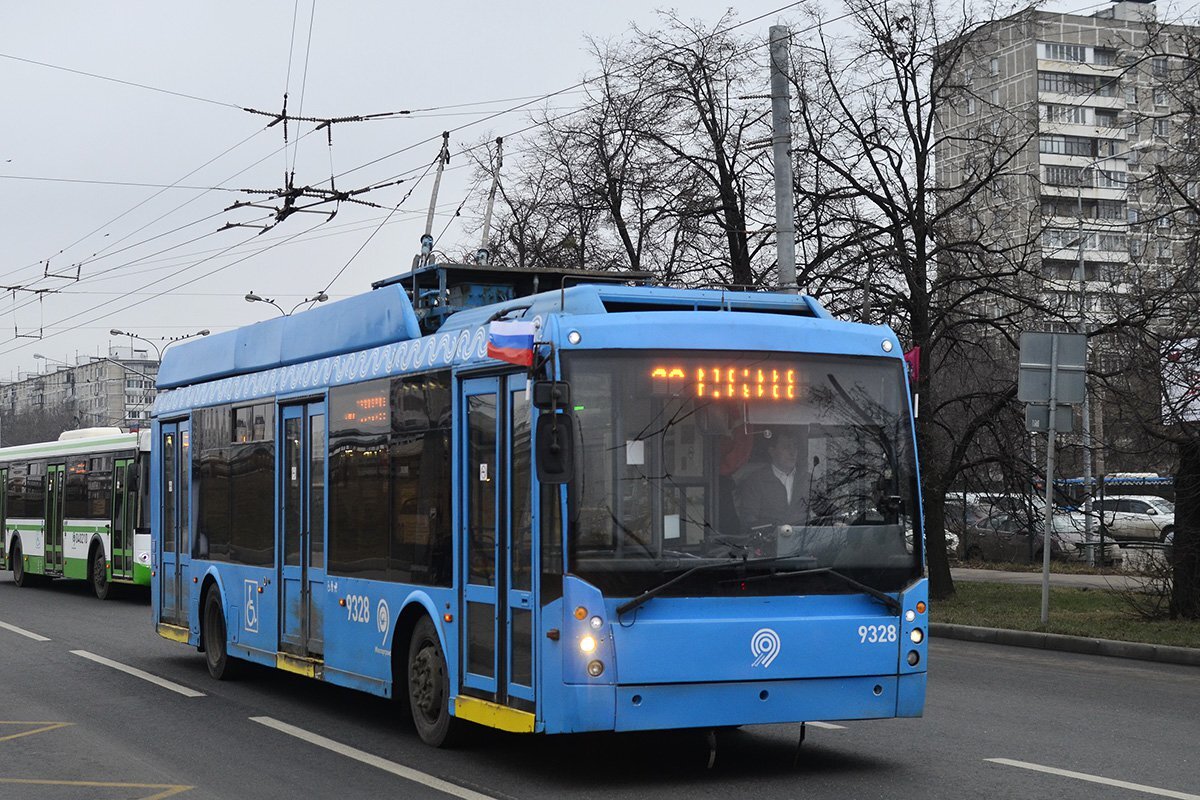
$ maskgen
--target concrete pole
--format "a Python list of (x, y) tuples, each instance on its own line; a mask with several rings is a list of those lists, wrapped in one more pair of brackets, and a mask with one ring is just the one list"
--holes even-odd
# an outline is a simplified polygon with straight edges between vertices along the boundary
[[(1092, 516), (1093, 476), (1093, 448), (1091, 438), (1091, 420), (1089, 394), (1087, 383), (1087, 351), (1085, 343), (1085, 356), (1084, 393), (1081, 412), (1082, 420), (1082, 438), (1084, 461), (1084, 483), (1085, 545), (1089, 567), (1096, 565), (1096, 553), (1093, 544), (1093, 535), (1094, 525)], [(1085, 172), (1081, 170), (1077, 185), (1078, 249), (1078, 268), (1080, 312), (1078, 332), (1086, 334), (1086, 278), (1084, 254), (1084, 221), (1082, 203), (1083, 176)]]
[(790, 34), (787, 26), (772, 26), (769, 33), (770, 43), (770, 69), (772, 108), (772, 131), (775, 192), (778, 284), (782, 292), (797, 293), (796, 277), (795, 232), (792, 172), (790, 155), (791, 145), (789, 64), (790, 54)]

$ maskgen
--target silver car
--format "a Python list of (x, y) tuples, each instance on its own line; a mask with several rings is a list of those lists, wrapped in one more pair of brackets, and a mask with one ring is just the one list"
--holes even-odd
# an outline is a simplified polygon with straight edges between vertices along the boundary
[(1094, 511), (1105, 526), (1106, 535), (1118, 540), (1164, 541), (1175, 530), (1174, 504), (1159, 497), (1146, 495), (1119, 495), (1106, 497), (1094, 504)]

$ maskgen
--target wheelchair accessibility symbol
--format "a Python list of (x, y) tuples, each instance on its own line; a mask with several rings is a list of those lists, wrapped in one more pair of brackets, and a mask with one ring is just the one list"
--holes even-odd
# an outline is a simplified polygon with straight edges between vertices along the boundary
[(257, 602), (257, 582), (253, 580), (244, 580), (244, 597), (243, 628), (246, 632), (253, 633), (258, 633), (258, 628), (259, 618)]

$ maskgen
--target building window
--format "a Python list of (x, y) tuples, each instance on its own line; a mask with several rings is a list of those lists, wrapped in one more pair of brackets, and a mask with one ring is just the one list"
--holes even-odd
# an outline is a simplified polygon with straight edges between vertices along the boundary
[(1061, 61), (1082, 63), (1086, 61), (1086, 47), (1082, 45), (1059, 43), (1039, 43), (1040, 57), (1045, 59)]
[(1124, 89), (1124, 93), (1126, 104), (1132, 106), (1136, 106), (1138, 101), (1137, 85), (1130, 83), (1125, 85)]
[(1039, 152), (1045, 154), (1096, 156), (1096, 140), (1091, 138), (1071, 136), (1040, 136), (1039, 141)]
[(1153, 127), (1153, 134), (1164, 139), (1169, 139), (1170, 133), (1170, 120), (1166, 118), (1158, 118), (1154, 120)]
[(1116, 111), (1107, 109), (1096, 109), (1094, 113), (1095, 125), (1098, 127), (1118, 127), (1118, 115)]
[(1161, 238), (1157, 242), (1157, 254), (1159, 258), (1166, 259), (1171, 258), (1173, 251), (1171, 239)]
[(1127, 174), (1121, 171), (1099, 170), (1097, 176), (1096, 186), (1101, 188), (1124, 189), (1127, 183)]
[(999, 58), (994, 57), (989, 60), (989, 71), (991, 76), (998, 76), (1000, 73), (1000, 65)]
[(1113, 220), (1124, 220), (1126, 216), (1126, 205), (1123, 201), (1105, 200), (1099, 200), (1096, 206), (1096, 217), (1100, 219)]
[(1000, 94), (999, 89), (993, 88), (990, 92), (990, 101), (993, 106), (998, 106), (1000, 102)]
[(973, 83), (973, 76), (974, 72), (973, 68), (966, 68), (964, 75), (964, 84), (967, 86), (971, 86)]
[(1079, 124), (1087, 124), (1089, 120), (1089, 111), (1086, 107), (1069, 105), (1041, 104), (1039, 108), (1039, 116), (1044, 121), (1054, 123)]
[(1172, 223), (1170, 215), (1165, 213), (1156, 218), (1156, 226), (1160, 228), (1170, 228)]
[(1048, 165), (1044, 167), (1045, 173), (1044, 183), (1053, 186), (1067, 186), (1071, 187), (1092, 185), (1091, 175), (1083, 172), (1080, 168), (1074, 167), (1054, 165)]
[(1095, 48), (1093, 51), (1093, 63), (1097, 65), (1106, 66), (1116, 65), (1117, 54), (1116, 50), (1105, 48)]
[(1156, 86), (1153, 91), (1154, 104), (1157, 106), (1168, 106), (1168, 94), (1166, 88), (1162, 86)]
[(975, 99), (972, 97), (967, 97), (965, 103), (965, 108), (964, 113), (968, 116), (974, 115), (976, 110), (975, 103)]
[(1168, 74), (1169, 66), (1167, 57), (1155, 57), (1151, 59), (1151, 71), (1154, 76), (1165, 76)]

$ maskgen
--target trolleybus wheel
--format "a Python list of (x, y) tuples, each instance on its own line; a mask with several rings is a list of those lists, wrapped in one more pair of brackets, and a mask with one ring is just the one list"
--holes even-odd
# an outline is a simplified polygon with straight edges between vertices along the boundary
[(98, 545), (93, 548), (89, 571), (91, 580), (92, 589), (99, 600), (105, 600), (109, 597), (111, 585), (108, 579), (106, 559), (105, 559), (102, 545)]
[(206, 593), (202, 619), (202, 634), (207, 667), (211, 676), (218, 680), (228, 680), (237, 676), (239, 662), (228, 654), (225, 619), (219, 593), (215, 585)]
[(418, 621), (409, 645), (408, 666), (408, 687), (409, 703), (417, 732), (423, 741), (436, 747), (452, 746), (460, 737), (463, 723), (450, 715), (448, 707), (449, 688), (449, 674), (444, 654), (435, 626), (427, 616)]
[(13, 575), (14, 584), (18, 587), (24, 587), (34, 584), (33, 576), (26, 574), (23, 559), (21, 544), (18, 539), (13, 546), (11, 553), (11, 567)]

